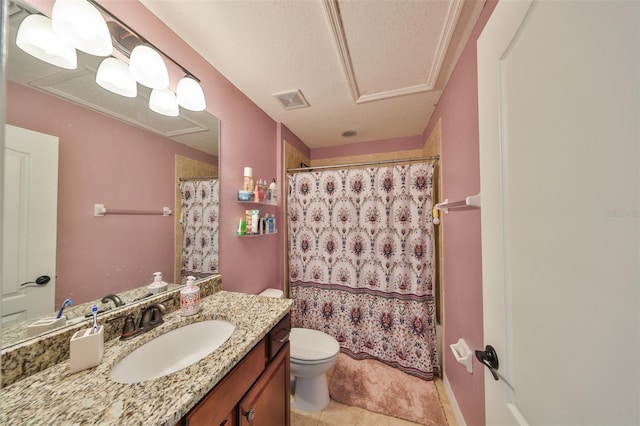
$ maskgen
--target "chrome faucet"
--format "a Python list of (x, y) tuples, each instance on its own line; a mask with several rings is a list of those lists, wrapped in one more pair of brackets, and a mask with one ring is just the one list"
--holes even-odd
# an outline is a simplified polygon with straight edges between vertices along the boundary
[(119, 307), (124, 305), (125, 304), (121, 299), (120, 297), (115, 294), (111, 294), (104, 296), (102, 299), (102, 303), (107, 303), (111, 300), (115, 305), (115, 307)]

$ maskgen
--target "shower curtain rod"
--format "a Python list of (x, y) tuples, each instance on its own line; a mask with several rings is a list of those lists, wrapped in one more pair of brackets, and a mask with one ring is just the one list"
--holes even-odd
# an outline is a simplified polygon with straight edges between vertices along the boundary
[(197, 177), (181, 177), (180, 176), (179, 181), (201, 180), (207, 180), (216, 178), (219, 176), (201, 176)]
[(314, 166), (305, 167), (297, 168), (292, 168), (285, 170), (288, 172), (293, 172), (310, 171), (316, 169), (321, 169), (338, 168), (358, 166), (377, 165), (382, 164), (411, 162), (424, 161), (439, 160), (439, 154), (434, 156), (422, 157), (418, 157), (405, 159), (385, 160), (366, 162), (354, 163), (340, 164), (336, 165)]

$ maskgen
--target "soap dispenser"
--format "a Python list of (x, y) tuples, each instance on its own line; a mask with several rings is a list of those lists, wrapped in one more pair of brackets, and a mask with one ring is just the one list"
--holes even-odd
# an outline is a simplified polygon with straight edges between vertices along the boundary
[(162, 277), (161, 272), (155, 272), (153, 273), (154, 277), (154, 281), (148, 286), (149, 291), (153, 294), (157, 294), (167, 290), (168, 288), (168, 284), (162, 280)]
[(195, 283), (195, 277), (191, 276), (188, 276), (186, 286), (180, 291), (181, 299), (181, 316), (189, 316), (198, 313), (200, 308), (199, 304), (200, 300), (200, 291), (199, 287)]

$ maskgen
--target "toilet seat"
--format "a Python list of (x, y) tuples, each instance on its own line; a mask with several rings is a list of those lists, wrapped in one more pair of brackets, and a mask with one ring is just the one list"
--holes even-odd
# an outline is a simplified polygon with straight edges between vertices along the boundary
[(331, 358), (336, 357), (339, 352), (340, 348), (339, 344), (335, 338), (323, 332), (317, 330), (301, 328), (292, 328), (290, 336), (290, 357), (292, 361), (301, 364), (309, 364), (322, 362)]

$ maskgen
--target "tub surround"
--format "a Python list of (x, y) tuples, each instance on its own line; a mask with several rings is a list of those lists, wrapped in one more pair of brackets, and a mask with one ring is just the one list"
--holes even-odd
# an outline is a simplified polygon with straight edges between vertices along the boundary
[[(165, 323), (155, 329), (128, 341), (113, 339), (105, 343), (105, 351), (103, 361), (99, 366), (73, 374), (69, 373), (68, 359), (0, 390), (1, 403), (0, 424), (99, 424), (103, 425), (154, 424), (174, 425), (226, 375), (289, 311), (292, 302), (288, 299), (275, 299), (224, 291), (220, 291), (201, 300), (201, 312), (190, 317), (182, 317), (178, 310), (165, 316)], [(234, 333), (220, 348), (208, 356), (188, 367), (160, 378), (136, 384), (120, 384), (109, 379), (109, 372), (116, 363), (138, 347), (161, 334), (184, 325), (210, 319), (224, 319), (237, 325)]]

